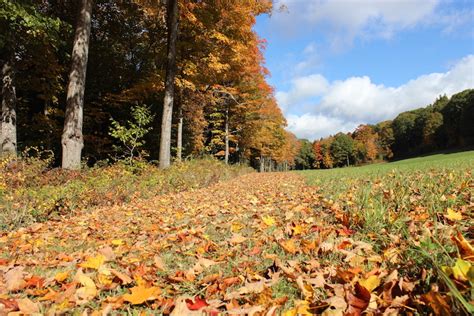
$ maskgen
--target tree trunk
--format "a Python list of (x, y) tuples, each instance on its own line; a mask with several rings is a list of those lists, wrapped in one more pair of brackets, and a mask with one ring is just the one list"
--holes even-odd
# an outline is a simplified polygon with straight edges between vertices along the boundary
[(182, 111), (180, 108), (179, 115), (178, 125), (177, 138), (177, 158), (176, 156), (177, 161), (181, 162), (182, 160), (182, 138), (183, 122), (183, 118)]
[(16, 113), (16, 93), (13, 78), (14, 74), (13, 67), (13, 56), (10, 60), (6, 61), (2, 68), (2, 105), (0, 139), (0, 155), (16, 155), (17, 151)]
[(229, 110), (227, 106), (226, 110), (225, 119), (225, 164), (228, 164), (229, 160)]
[(170, 166), (170, 154), (171, 136), (172, 116), (174, 97), (174, 83), (176, 72), (176, 47), (178, 28), (178, 0), (168, 0), (167, 5), (168, 42), (165, 87), (165, 93), (164, 100), (162, 121), (159, 160), (159, 166), (163, 169)]
[(261, 154), (260, 159), (260, 166), (259, 170), (260, 172), (264, 172), (265, 170), (264, 165), (265, 167), (265, 160), (263, 156)]
[(91, 23), (92, 0), (82, 0), (78, 22), (76, 28), (73, 49), (71, 57), (72, 61), (67, 92), (66, 110), (62, 140), (62, 168), (67, 169), (80, 169), (81, 165), (81, 153), (83, 146), (83, 136), (82, 132), (83, 120), (83, 106), (88, 54)]

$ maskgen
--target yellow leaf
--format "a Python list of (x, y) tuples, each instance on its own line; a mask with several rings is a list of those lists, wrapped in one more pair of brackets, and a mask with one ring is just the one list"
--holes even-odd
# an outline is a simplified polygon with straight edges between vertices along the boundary
[(377, 276), (373, 275), (372, 275), (366, 279), (363, 279), (359, 280), (359, 284), (365, 288), (370, 292), (371, 292), (380, 285), (380, 280)]
[(84, 262), (78, 265), (81, 266), (79, 267), (94, 269), (98, 270), (99, 268), (106, 260), (105, 256), (101, 254), (100, 254), (95, 257), (90, 257)]
[(290, 229), (292, 230), (294, 235), (301, 235), (304, 231), (304, 227), (300, 225), (296, 225)]
[(54, 279), (59, 283), (60, 283), (67, 279), (69, 275), (69, 271), (63, 271), (65, 272), (60, 272), (55, 275)]
[(94, 298), (97, 294), (97, 289), (93, 280), (82, 272), (80, 269), (75, 276), (75, 280), (84, 286), (76, 290), (75, 296), (77, 297), (77, 302), (80, 303), (84, 303)]
[(284, 240), (279, 242), (280, 246), (286, 251), (292, 254), (295, 254), (297, 250), (296, 244), (295, 243), (293, 239), (288, 239), (290, 240)]
[(450, 208), (447, 209), (447, 214), (443, 215), (448, 219), (454, 221), (462, 220), (463, 218), (461, 212), (457, 212)]
[(128, 302), (129, 302), (133, 305), (136, 305), (144, 303), (145, 301), (152, 300), (156, 299), (157, 297), (161, 292), (160, 288), (155, 287), (151, 287), (147, 288), (143, 286), (136, 286), (132, 288), (131, 289), (131, 294), (127, 294), (123, 295), (123, 299)]
[(120, 239), (116, 239), (111, 241), (112, 245), (116, 246), (120, 246), (124, 244), (124, 241)]
[(275, 219), (272, 217), (268, 215), (262, 217), (263, 222), (268, 226), (272, 226), (275, 225)]
[(244, 225), (238, 222), (233, 222), (231, 225), (231, 231), (235, 233), (239, 232), (240, 230), (244, 228)]
[(310, 303), (306, 301), (296, 301), (295, 304), (295, 308), (292, 309), (284, 312), (282, 315), (285, 316), (298, 316), (315, 315), (309, 311), (310, 305)]
[(474, 281), (474, 277), (471, 272), (470, 274), (469, 272), (471, 269), (471, 263), (462, 259), (458, 258), (452, 270), (454, 278), (460, 281), (465, 281), (469, 280), (470, 281)]

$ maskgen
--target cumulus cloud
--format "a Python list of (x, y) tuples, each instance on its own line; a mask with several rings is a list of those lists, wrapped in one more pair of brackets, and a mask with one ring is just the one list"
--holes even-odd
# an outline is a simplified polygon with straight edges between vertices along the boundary
[(295, 0), (280, 0), (276, 2), (275, 8), (284, 6), (289, 9), (275, 14), (273, 18), (276, 24), (288, 32), (297, 27), (311, 27), (319, 29), (323, 28), (329, 31), (329, 37), (333, 47), (339, 48), (348, 44), (357, 36), (368, 37), (390, 37), (396, 31), (412, 27), (427, 20), (434, 15), (435, 10), (441, 0), (406, 0), (402, 1), (384, 0), (375, 1), (371, 0), (350, 1), (324, 0), (313, 0), (309, 1)]
[[(444, 73), (434, 73), (423, 75), (397, 87), (388, 87), (384, 85), (373, 83), (369, 77), (353, 77), (329, 83), (322, 75), (318, 74), (296, 78), (292, 82), (291, 88), (287, 91), (279, 91), (276, 95), (278, 101), (288, 120), (288, 129), (300, 137), (308, 138), (312, 140), (332, 134), (339, 131), (348, 131), (362, 123), (374, 123), (384, 120), (394, 118), (398, 113), (430, 104), (440, 95), (445, 94), (449, 96), (464, 89), (474, 88), (474, 55), (469, 55), (459, 61)], [(319, 98), (319, 104), (313, 104), (311, 110), (301, 115), (294, 114), (305, 104), (315, 98)]]

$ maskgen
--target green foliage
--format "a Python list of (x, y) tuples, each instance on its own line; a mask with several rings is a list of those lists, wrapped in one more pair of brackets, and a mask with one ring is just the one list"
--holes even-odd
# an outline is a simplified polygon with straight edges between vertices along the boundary
[(353, 157), (354, 151), (354, 141), (348, 134), (340, 133), (335, 136), (333, 141), (331, 144), (331, 152), (334, 159), (334, 163), (339, 166), (345, 165), (349, 166), (350, 162)]
[(124, 156), (127, 163), (131, 164), (136, 157), (142, 158), (148, 154), (142, 150), (145, 143), (144, 137), (153, 129), (149, 126), (154, 118), (149, 107), (143, 105), (141, 106), (136, 106), (132, 108), (131, 113), (132, 120), (127, 121), (127, 125), (122, 125), (117, 121), (111, 118), (111, 125), (109, 134), (116, 139), (120, 141), (123, 147)]
[(313, 151), (313, 147), (311, 142), (305, 139), (301, 139), (303, 140), (299, 140), (300, 148), (298, 153), (296, 157), (295, 156), (296, 169), (311, 169), (313, 166), (315, 162), (315, 155)]

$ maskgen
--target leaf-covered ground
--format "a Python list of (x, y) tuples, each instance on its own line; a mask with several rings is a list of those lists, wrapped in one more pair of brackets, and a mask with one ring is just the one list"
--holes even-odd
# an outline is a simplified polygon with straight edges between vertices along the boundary
[[(364, 209), (385, 199), (386, 213), (382, 218), (397, 227), (381, 227), (378, 233), (366, 228), (379, 220), (353, 208), (357, 201), (356, 187), (349, 185), (336, 202), (326, 196), (324, 187), (308, 186), (302, 176), (295, 173), (250, 174), (203, 189), (133, 201), (125, 206), (106, 207), (33, 225), (0, 236), (0, 313), (91, 314), (123, 313), (127, 314), (216, 315), (220, 313), (234, 315), (310, 315), (315, 314), (334, 315), (370, 313), (375, 314), (434, 314), (466, 313), (471, 306), (474, 252), (469, 240), (473, 206), (471, 173), (462, 170), (455, 182), (449, 175), (434, 172), (431, 177), (435, 183), (443, 179), (455, 184), (440, 195), (442, 202), (456, 197), (453, 207), (431, 216), (420, 192), (409, 186), (406, 193), (408, 205), (400, 204), (401, 209), (392, 208), (399, 194), (381, 180), (371, 183), (373, 195), (368, 195), (369, 202)], [(442, 248), (443, 261), (432, 262), (438, 246)], [(416, 174), (410, 183), (417, 185)]]

